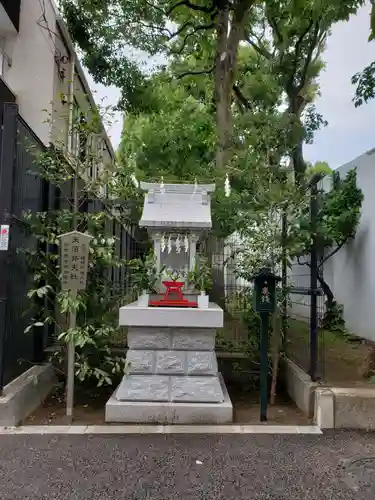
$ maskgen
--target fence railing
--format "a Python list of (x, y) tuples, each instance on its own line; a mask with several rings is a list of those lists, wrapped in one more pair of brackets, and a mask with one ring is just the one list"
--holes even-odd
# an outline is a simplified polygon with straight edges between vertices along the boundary
[[(310, 374), (313, 380), (320, 379), (324, 376), (324, 332), (320, 327), (325, 311), (325, 301), (323, 292), (318, 288), (317, 273), (317, 261), (316, 242), (313, 242), (311, 254), (304, 256), (305, 261), (301, 263), (296, 262), (291, 272), (286, 264), (286, 252), (281, 248), (282, 259), (277, 266), (282, 275), (282, 279), (279, 287), (280, 295), (280, 310), (284, 352), (305, 371)], [(201, 251), (209, 258), (212, 269), (213, 285), (210, 298), (221, 305), (225, 309), (223, 334), (227, 343), (235, 348), (249, 335), (249, 328), (244, 319), (249, 303), (249, 298), (251, 294), (252, 284), (238, 277), (235, 272), (236, 264), (235, 259), (243, 250), (243, 242), (238, 238), (231, 238), (226, 241), (209, 237), (201, 247)], [(315, 218), (316, 186), (311, 187), (311, 220)], [(287, 219), (283, 216), (280, 221), (282, 235), (287, 231)], [(283, 242), (283, 237), (280, 242), (274, 243), (280, 246)]]

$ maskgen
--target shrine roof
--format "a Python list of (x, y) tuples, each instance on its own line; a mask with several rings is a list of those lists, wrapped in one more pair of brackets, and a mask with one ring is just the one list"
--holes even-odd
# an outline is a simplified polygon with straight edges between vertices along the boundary
[(215, 184), (200, 185), (190, 184), (164, 184), (162, 189), (160, 184), (141, 182), (140, 186), (142, 190), (146, 191), (142, 216), (139, 223), (140, 227), (166, 228), (164, 227), (182, 228), (203, 229), (212, 227), (210, 196), (209, 194), (215, 190)]

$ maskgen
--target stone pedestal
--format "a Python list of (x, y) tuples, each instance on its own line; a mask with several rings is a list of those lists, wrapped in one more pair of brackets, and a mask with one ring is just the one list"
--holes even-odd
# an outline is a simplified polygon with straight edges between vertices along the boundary
[(223, 325), (223, 311), (215, 304), (210, 304), (207, 309), (163, 308), (145, 308), (131, 304), (120, 309), (120, 324), (129, 324), (128, 337), (127, 372), (118, 388), (106, 405), (106, 422), (169, 423), (226, 423), (232, 421), (232, 405), (222, 380), (218, 373), (215, 351), (215, 328)]

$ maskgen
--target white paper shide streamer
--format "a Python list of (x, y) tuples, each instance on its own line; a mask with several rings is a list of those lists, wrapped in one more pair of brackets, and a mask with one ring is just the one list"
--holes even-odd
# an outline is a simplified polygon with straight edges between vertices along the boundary
[(132, 173), (131, 176), (131, 180), (134, 186), (137, 188), (139, 187), (139, 182), (136, 177), (135, 173)]
[(176, 242), (175, 240), (176, 253), (180, 255), (181, 247), (180, 235), (177, 235)]
[(167, 246), (168, 254), (170, 254), (172, 250), (172, 242), (171, 237), (169, 234)]
[(185, 253), (187, 253), (189, 248), (189, 242), (188, 237), (189, 236), (185, 235), (184, 240), (184, 245)]
[(160, 244), (162, 254), (165, 251), (166, 247), (166, 241), (164, 233), (161, 237)]
[(231, 188), (228, 174), (226, 174), (225, 182), (224, 184), (224, 188), (225, 196), (228, 197), (229, 197), (231, 192)]

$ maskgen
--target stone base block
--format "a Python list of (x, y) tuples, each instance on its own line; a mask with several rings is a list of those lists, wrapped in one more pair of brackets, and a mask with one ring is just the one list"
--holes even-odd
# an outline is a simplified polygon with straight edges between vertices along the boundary
[(169, 307), (140, 307), (137, 301), (120, 308), (119, 313), (119, 324), (124, 326), (175, 327), (179, 328), (183, 327), (194, 328), (221, 328), (223, 325), (223, 311), (216, 303), (209, 303), (208, 308), (203, 309), (193, 308)]
[(309, 417), (313, 416), (314, 412), (314, 394), (315, 390), (318, 386), (317, 382), (312, 382), (311, 377), (299, 367), (289, 358), (284, 358), (283, 360), (282, 368), (284, 383), (288, 393), (291, 398), (302, 411)]
[(26, 418), (42, 403), (49, 393), (57, 383), (56, 375), (53, 367), (50, 363), (45, 365), (37, 365), (32, 367), (4, 387), (2, 397), (0, 397), (0, 426), (14, 426)]
[(119, 401), (116, 397), (118, 389), (116, 390), (107, 403), (105, 409), (105, 418), (106, 422), (136, 423), (183, 424), (220, 424), (231, 423), (233, 418), (233, 407), (228, 393), (221, 375), (219, 375), (221, 388), (224, 396), (224, 401), (221, 403), (207, 403), (203, 402), (195, 403), (171, 402), (149, 402)]

